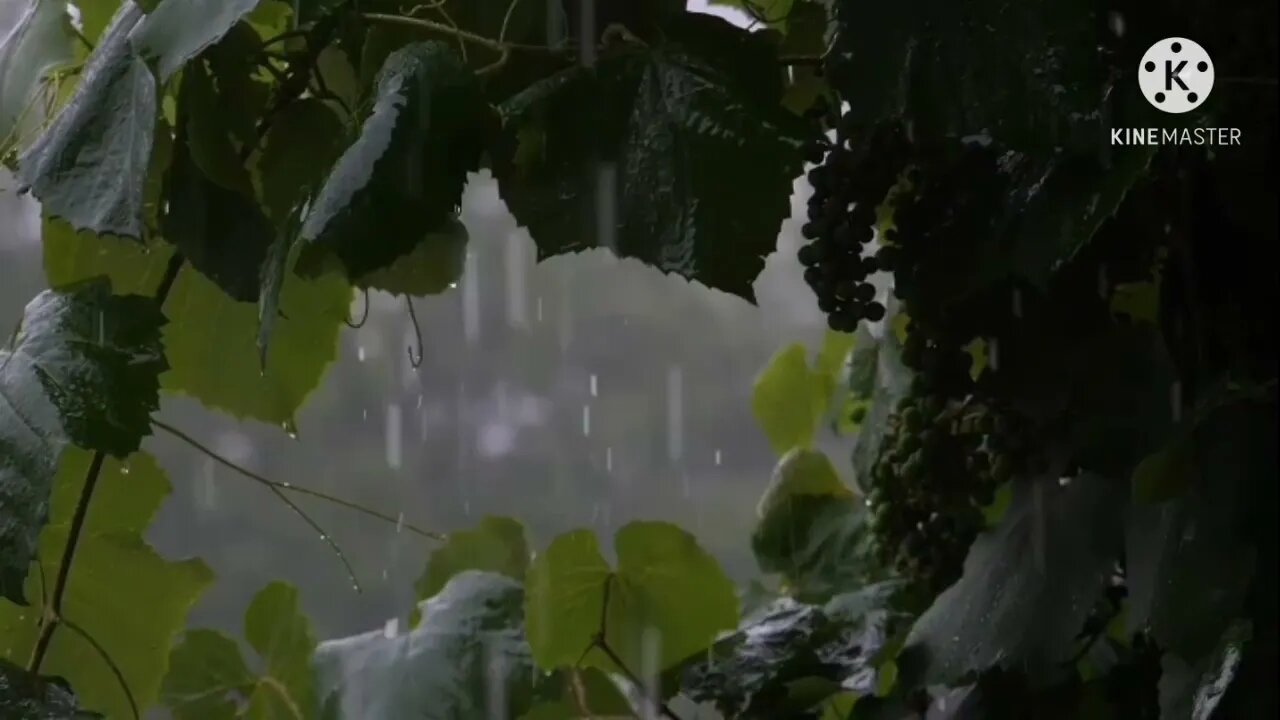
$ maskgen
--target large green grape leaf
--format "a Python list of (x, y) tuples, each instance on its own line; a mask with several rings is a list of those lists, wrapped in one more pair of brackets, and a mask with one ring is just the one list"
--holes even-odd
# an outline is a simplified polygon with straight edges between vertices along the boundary
[(962, 578), (940, 595), (914, 625), (898, 660), (906, 684), (949, 682), (997, 666), (1025, 671), (1033, 677), (1053, 676), (1075, 651), (1075, 639), (1123, 550), (1122, 518), (1127, 496), (1125, 485), (1084, 473), (1064, 485), (1056, 478), (1025, 479), (1015, 485), (1012, 502), (997, 528), (977, 538), (966, 559)]
[(0, 352), (0, 597), (22, 603), (22, 584), (36, 551), (39, 534), (48, 517), (50, 495), (58, 457), (70, 443), (123, 457), (137, 449), (149, 429), (150, 415), (158, 406), (158, 375), (166, 368), (159, 336), (164, 319), (150, 299), (141, 296), (113, 297), (106, 281), (95, 281), (61, 291), (46, 291), (31, 301), (9, 346)]
[(430, 42), (413, 44), (390, 54), (379, 74), (375, 101), (357, 139), (341, 156), (308, 209), (300, 235), (305, 242), (299, 269), (314, 275), (337, 263), (352, 279), (388, 265), (412, 249), (432, 229), (454, 216), (468, 173), (478, 168), (489, 113), (476, 79), (443, 43)]
[(619, 566), (614, 571), (601, 555), (594, 534), (584, 529), (560, 535), (531, 565), (526, 580), (526, 631), (537, 665), (547, 669), (572, 666), (585, 657), (586, 664), (613, 672), (618, 669), (597, 650), (587, 653), (603, 629), (603, 638), (631, 672), (642, 672), (646, 666), (646, 635), (656, 639), (656, 669), (665, 669), (708, 647), (719, 631), (735, 628), (738, 618), (738, 603), (732, 584), (712, 557), (699, 547), (692, 536), (669, 523), (633, 522), (620, 529), (614, 537)]
[(80, 710), (74, 694), (61, 680), (35, 676), (9, 661), (0, 659), (0, 716), (10, 720), (88, 720), (102, 716)]
[(840, 374), (853, 344), (853, 335), (829, 331), (811, 369), (805, 346), (796, 343), (778, 352), (755, 380), (752, 399), (753, 412), (775, 452), (780, 455), (794, 448), (806, 448), (812, 444), (815, 434), (826, 415)]
[(418, 296), (440, 294), (456, 286), (463, 274), (465, 268), (469, 235), (465, 225), (455, 218), (447, 221), (440, 227), (431, 231), (407, 254), (400, 257), (390, 265), (358, 278), (355, 283), (359, 288), (379, 290), (397, 295)]
[[(63, 614), (97, 642), (116, 665), (141, 709), (155, 703), (166, 668), (170, 643), (182, 629), (189, 609), (214, 579), (209, 569), (199, 560), (170, 561), (157, 554), (143, 539), (153, 516), (170, 491), (170, 484), (149, 454), (136, 453), (123, 460), (105, 459), (79, 540), (62, 607)], [(66, 627), (57, 628), (40, 671), (68, 679), (84, 706), (112, 718), (133, 718), (128, 700), (111, 668), (87, 640)], [(42, 578), (56, 578), (71, 524), (93, 455), (86, 450), (71, 449), (64, 456), (57, 474), (49, 524), (40, 538), (39, 559), (44, 573), (32, 572), (26, 580), (28, 597), (42, 598)], [(0, 648), (0, 657), (25, 663), (34, 649), (42, 607), (20, 607), (0, 599), (0, 635), (7, 640)]]
[(257, 593), (246, 612), (244, 623), (245, 638), (260, 658), (261, 675), (249, 670), (235, 641), (213, 630), (189, 630), (170, 654), (169, 671), (163, 682), (163, 701), (173, 712), (177, 720), (232, 720), (237, 717), (255, 720), (293, 720), (317, 717), (318, 705), (311, 664), (316, 642), (309, 621), (300, 613), (297, 589), (276, 581)]
[(1223, 632), (1243, 608), (1256, 568), (1258, 538), (1273, 530), (1257, 514), (1263, 499), (1260, 489), (1277, 478), (1275, 406), (1273, 402), (1237, 402), (1208, 410), (1176, 442), (1182, 463), (1164, 466), (1165, 473), (1181, 475), (1182, 495), (1157, 504), (1134, 505), (1128, 522), (1126, 549), (1129, 595), (1129, 630), (1150, 630), (1160, 645), (1195, 664), (1212, 650)]
[(145, 62), (131, 52), (128, 35), (143, 13), (130, 2), (119, 11), (90, 58), (74, 95), (60, 114), (19, 160), (18, 180), (41, 201), (45, 215), (63, 219), (77, 229), (140, 238), (143, 232), (144, 189), (152, 147), (157, 110), (156, 82)]
[[(329, 274), (311, 281), (286, 273), (280, 298), (281, 317), (276, 318), (272, 349), (264, 371), (258, 357), (258, 309), (251, 303), (235, 302), (202, 274), (185, 267), (180, 273), (166, 304), (166, 314), (173, 318), (164, 329), (165, 350), (170, 370), (161, 377), (162, 389), (188, 395), (240, 418), (252, 418), (278, 426), (292, 427), (294, 415), (336, 356), (338, 337), (349, 307), (351, 291), (344, 281)], [(140, 244), (59, 231), (53, 244), (46, 236), (45, 267), (50, 284), (58, 288), (90, 276), (107, 275), (117, 285), (152, 292), (173, 250), (163, 243), (146, 249)]]
[(501, 195), (519, 222), (530, 229), (541, 258), (598, 247), (754, 301), (753, 281), (774, 248), (781, 221), (789, 215), (792, 184), (801, 169), (801, 146), (808, 128), (781, 107), (781, 70), (772, 45), (715, 17), (692, 14), (674, 19), (664, 30), (664, 39), (642, 49), (628, 47), (602, 57), (594, 69), (575, 68), (547, 79), (504, 103), (506, 149), (494, 159)]
[(16, 24), (0, 42), (0, 152), (10, 148), (24, 121), (40, 120), (40, 110), (32, 111), (41, 83), (52, 73), (72, 61), (75, 38), (71, 31), (65, 4), (48, 0), (27, 0), (26, 7)]
[(452, 577), (466, 570), (478, 570), (498, 573), (522, 581), (529, 564), (530, 556), (523, 525), (517, 521), (507, 517), (484, 517), (474, 529), (451, 533), (446, 543), (433, 551), (428, 559), (426, 570), (414, 586), (419, 599), (431, 598), (443, 589)]
[(346, 132), (338, 115), (325, 102), (309, 97), (288, 105), (279, 112), (263, 139), (261, 152), (256, 158), (254, 170), (262, 204), (273, 221), (280, 226), (309, 198), (342, 152)]
[(136, 52), (144, 58), (155, 63), (161, 81), (167, 80), (200, 52), (216, 42), (257, 5), (260, 0), (162, 0), (131, 33), (129, 39)]
[(177, 136), (173, 156), (165, 181), (164, 211), (161, 222), (165, 239), (177, 246), (191, 266), (203, 273), (234, 300), (256, 303), (259, 293), (261, 268), (275, 235), (273, 225), (254, 200), (248, 172), (243, 166), (232, 143), (230, 126), (216, 121), (221, 111), (212, 78), (203, 62), (198, 61), (188, 65), (183, 75)]
[(339, 717), (354, 720), (368, 718), (419, 718), (426, 720), (490, 717), (520, 717), (531, 701), (533, 667), (521, 627), (522, 589), (519, 582), (495, 573), (467, 571), (453, 577), (441, 592), (418, 606), (424, 622), (409, 633), (389, 633), (384, 629), (322, 643), (315, 654), (316, 683), (323, 697), (338, 696)]

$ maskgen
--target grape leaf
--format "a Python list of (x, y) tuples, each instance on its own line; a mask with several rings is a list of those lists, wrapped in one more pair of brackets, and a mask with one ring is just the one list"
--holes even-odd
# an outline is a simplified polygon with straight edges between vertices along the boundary
[(693, 536), (668, 523), (634, 522), (622, 527), (614, 537), (619, 566), (613, 571), (601, 555), (594, 535), (585, 529), (557, 536), (545, 553), (536, 557), (526, 578), (526, 632), (535, 660), (542, 669), (573, 666), (580, 660), (609, 672), (618, 669), (596, 649), (587, 654), (604, 622), (604, 639), (632, 672), (644, 672), (648, 633), (657, 641), (657, 670), (666, 669), (708, 646), (719, 631), (736, 627), (739, 609), (733, 586), (713, 558), (698, 546)]
[(1175, 653), (1167, 652), (1161, 658), (1162, 671), (1159, 683), (1160, 717), (1164, 719), (1187, 718), (1194, 720), (1209, 720), (1213, 718), (1220, 702), (1235, 680), (1243, 660), (1245, 645), (1251, 640), (1252, 630), (1248, 621), (1236, 621), (1229, 626), (1210, 653), (1196, 663), (1189, 663)]
[(1123, 484), (1084, 473), (1064, 486), (1055, 478), (1027, 479), (1016, 484), (1010, 506), (996, 529), (979, 537), (970, 549), (961, 579), (941, 594), (915, 624), (897, 661), (906, 686), (954, 680), (995, 666), (1023, 670), (1033, 677), (1052, 677), (1075, 652), (1074, 640), (1121, 553), (1123, 543), (1122, 514), (1127, 494)]
[(129, 50), (128, 33), (139, 21), (142, 12), (130, 2), (118, 12), (88, 62), (74, 96), (46, 130), (19, 159), (18, 178), (23, 190), (29, 190), (41, 201), (44, 214), (64, 220), (78, 230), (142, 238), (144, 193), (157, 113), (156, 84), (149, 67)]
[[(230, 130), (216, 121), (220, 112), (211, 77), (203, 62), (189, 64), (183, 74), (177, 137), (173, 156), (165, 181), (165, 209), (161, 220), (164, 237), (181, 251), (190, 265), (208, 277), (234, 300), (256, 303), (259, 293), (261, 268), (275, 233), (271, 223), (254, 200), (248, 173), (240, 162), (231, 142)], [(216, 168), (216, 174), (207, 174), (210, 167)]]
[(420, 600), (431, 598), (443, 589), (451, 578), (466, 570), (479, 570), (497, 573), (522, 581), (530, 561), (530, 553), (525, 537), (524, 527), (518, 521), (503, 517), (484, 517), (475, 529), (450, 533), (446, 543), (431, 552), (425, 571), (414, 586)]
[(246, 611), (244, 623), (245, 638), (261, 659), (262, 675), (248, 670), (236, 642), (213, 630), (189, 630), (170, 654), (170, 668), (163, 685), (163, 700), (178, 720), (229, 720), (236, 718), (263, 720), (316, 717), (318, 708), (311, 666), (316, 644), (309, 622), (300, 612), (296, 588), (276, 581), (257, 593)]
[[(286, 273), (279, 306), (284, 317), (277, 317), (272, 350), (264, 372), (258, 360), (259, 312), (253, 304), (235, 302), (201, 274), (186, 267), (179, 274), (165, 306), (172, 319), (164, 329), (165, 350), (171, 371), (161, 376), (162, 390), (185, 394), (240, 418), (251, 418), (292, 429), (294, 415), (336, 356), (338, 338), (351, 301), (351, 289), (339, 278), (330, 275), (309, 281)], [(116, 285), (153, 291), (173, 249), (168, 244), (157, 244), (145, 255), (140, 244), (60, 232), (56, 244), (45, 246), (45, 264), (50, 283), (57, 288), (91, 276), (108, 275)]]
[(132, 32), (128, 38), (138, 55), (156, 63), (157, 73), (162, 82), (167, 81), (191, 59), (216, 42), (257, 5), (259, 0), (165, 0), (156, 6)]
[(498, 152), (494, 164), (502, 196), (520, 224), (529, 228), (541, 258), (600, 247), (754, 302), (753, 281), (773, 249), (782, 219), (789, 215), (792, 184), (801, 169), (800, 147), (807, 136), (807, 126), (781, 108), (781, 69), (771, 44), (711, 16), (691, 14), (673, 19), (664, 29), (664, 39), (642, 50), (629, 47), (602, 57), (594, 69), (570, 69), (537, 84), (503, 104), (506, 150)]
[(322, 643), (315, 654), (316, 683), (323, 697), (337, 695), (341, 718), (421, 718), (428, 720), (487, 717), (520, 717), (531, 701), (533, 668), (521, 628), (522, 589), (518, 581), (493, 573), (466, 571), (453, 577), (438, 595), (418, 605), (424, 622), (407, 634), (388, 634), (384, 629)]
[(38, 677), (10, 662), (0, 659), (0, 715), (8, 720), (88, 720), (102, 716), (80, 710), (75, 695), (60, 679)]
[(111, 20), (122, 4), (126, 4), (130, 0), (73, 0), (72, 4), (76, 6), (80, 13), (81, 31), (88, 40), (96, 45), (103, 33), (110, 24)]
[[(91, 636), (105, 651), (119, 669), (139, 707), (144, 709), (157, 699), (171, 641), (182, 630), (189, 609), (214, 579), (209, 569), (199, 560), (169, 561), (159, 555), (142, 539), (155, 513), (172, 488), (152, 457), (138, 452), (123, 460), (107, 458), (99, 475), (91, 506), (77, 543), (75, 571), (70, 574), (63, 603), (63, 615)], [(113, 670), (87, 640), (64, 626), (55, 631), (41, 671), (64, 677), (74, 686), (83, 706), (112, 718), (134, 717), (130, 705)], [(89, 451), (74, 448), (65, 453), (58, 470), (49, 523), (40, 540), (39, 557), (45, 578), (56, 578), (70, 527), (93, 456)], [(0, 635), (6, 638), (0, 657), (26, 663), (36, 640), (42, 608), (23, 608), (0, 599)], [(40, 573), (32, 572), (27, 579), (28, 596), (41, 598)]]
[(343, 150), (345, 131), (341, 120), (327, 104), (314, 98), (307, 98), (288, 105), (280, 111), (263, 139), (263, 148), (254, 166), (261, 203), (278, 227), (304, 202), (309, 199)]
[(1255, 515), (1262, 501), (1258, 489), (1274, 481), (1278, 471), (1274, 447), (1276, 427), (1274, 403), (1239, 402), (1207, 411), (1174, 446), (1186, 464), (1166, 467), (1166, 471), (1183, 475), (1184, 494), (1157, 504), (1135, 505), (1130, 513), (1126, 543), (1129, 595), (1128, 630), (1150, 630), (1160, 645), (1194, 664), (1212, 651), (1219, 638), (1243, 608), (1256, 568), (1258, 538), (1272, 529)]
[(456, 219), (451, 219), (439, 228), (431, 231), (407, 254), (400, 257), (390, 265), (358, 278), (355, 283), (360, 288), (381, 290), (395, 295), (424, 296), (442, 293), (456, 286), (465, 270), (469, 237), (466, 227)]
[(62, 289), (92, 277), (105, 276), (110, 280), (112, 291), (117, 294), (153, 296), (164, 274), (172, 252), (172, 246), (159, 244), (150, 247), (134, 241), (108, 236), (98, 236), (88, 232), (76, 232), (66, 222), (46, 218), (42, 229), (43, 264), (48, 285), (56, 289)]
[(23, 603), (22, 584), (37, 548), (39, 534), (48, 517), (48, 504), (58, 457), (70, 443), (123, 457), (137, 449), (149, 429), (151, 413), (158, 408), (158, 375), (166, 368), (159, 336), (163, 318), (149, 297), (112, 297), (107, 281), (93, 281), (61, 291), (44, 291), (28, 304), (21, 324), (8, 349), (0, 350), (0, 545), (0, 597)]
[(820, 422), (825, 413), (828, 398), (822, 395), (809, 366), (806, 348), (798, 343), (779, 351), (756, 379), (753, 388), (752, 409), (773, 450), (780, 455), (794, 448), (806, 448), (811, 445)]
[[(409, 251), (431, 230), (452, 217), (459, 203), (468, 171), (477, 170), (489, 113), (476, 80), (442, 42), (412, 44), (389, 55), (380, 73), (373, 109), (364, 122), (361, 133), (334, 166), (308, 210), (299, 235), (305, 243), (298, 269), (313, 276), (338, 263), (353, 279), (386, 266)], [(378, 228), (378, 237), (369, 238), (369, 228)]]
[(54, 2), (28, 0), (26, 7), (16, 24), (0, 41), (0, 149), (7, 149), (22, 129), (22, 121), (39, 120), (41, 111), (32, 112), (41, 83), (55, 71), (65, 66), (73, 59), (74, 40), (65, 6)]

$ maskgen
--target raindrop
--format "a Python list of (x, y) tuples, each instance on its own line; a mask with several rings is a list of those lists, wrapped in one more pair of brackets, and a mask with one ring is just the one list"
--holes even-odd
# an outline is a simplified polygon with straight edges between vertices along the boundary
[(366, 409), (362, 409), (362, 421), (367, 421), (368, 417), (368, 412), (367, 407)]
[(127, 462), (121, 465), (120, 470), (121, 475), (125, 475), (126, 476), (130, 474), (131, 470), (130, 466)]
[(1170, 387), (1170, 398), (1171, 414), (1173, 422), (1180, 422), (1182, 417), (1182, 412), (1183, 400), (1182, 396), (1183, 390), (1181, 381), (1174, 381)]
[(590, 394), (592, 398), (598, 397), (598, 378), (596, 374), (592, 373), (589, 379), (590, 390)]
[(282, 431), (292, 440), (298, 440), (298, 431), (296, 425), (292, 419), (282, 422), (281, 427)]
[(463, 500), (463, 513), (465, 517), (470, 517), (471, 513), (470, 503), (469, 500)]
[(101, 346), (105, 345), (105, 331), (104, 312), (98, 311), (97, 324), (98, 345)]
[(591, 423), (590, 406), (586, 404), (583, 405), (582, 424), (583, 434), (585, 438), (590, 436)]
[(1011, 296), (1012, 313), (1015, 318), (1021, 318), (1023, 314), (1023, 309), (1022, 294), (1020, 288), (1013, 288)]
[(397, 535), (402, 532), (404, 523), (404, 513), (400, 512), (397, 517), (396, 530)]
[(683, 379), (682, 368), (676, 364), (668, 367), (667, 380), (667, 442), (668, 456), (671, 461), (678, 462), (683, 456)]
[(999, 367), (999, 342), (998, 338), (989, 338), (987, 345), (987, 363), (992, 371), (997, 371)]
[(1126, 23), (1123, 14), (1117, 11), (1110, 11), (1108, 18), (1108, 24), (1109, 28), (1114, 35), (1119, 38), (1124, 36), (1126, 29)]
[(357, 348), (357, 358), (358, 362), (364, 362), (366, 358), (366, 353), (365, 349), (363, 345), (359, 345)]
[(612, 472), (613, 468), (613, 452), (611, 447), (606, 447), (605, 454), (605, 460), (606, 472)]
[(1100, 298), (1106, 300), (1109, 295), (1110, 287), (1107, 275), (1107, 268), (1105, 264), (1101, 264), (1098, 269), (1098, 285), (1097, 289)]
[(537, 323), (542, 323), (544, 318), (543, 298), (540, 296), (536, 298), (535, 308), (535, 315)]
[(596, 198), (596, 232), (599, 246), (614, 250), (617, 246), (617, 208), (617, 170), (615, 165), (611, 163), (599, 163), (597, 167)]
[(401, 408), (398, 404), (392, 403), (387, 405), (386, 411), (385, 446), (385, 454), (388, 467), (394, 470), (400, 469), (402, 464), (402, 449), (403, 433)]
[(393, 617), (387, 620), (384, 625), (383, 632), (384, 638), (389, 639), (395, 638), (399, 633), (399, 618)]
[(463, 281), (462, 316), (465, 340), (470, 345), (474, 345), (478, 342), (480, 335), (480, 289), (478, 279), (478, 267), (479, 263), (475, 253), (468, 252), (465, 264)]
[(526, 243), (520, 236), (512, 236), (506, 241), (504, 258), (506, 274), (507, 319), (509, 327), (526, 328), (528, 324), (527, 311), (527, 272), (528, 264), (525, 257)]
[(215, 480), (216, 467), (214, 461), (210, 458), (206, 458), (202, 468), (202, 477), (200, 501), (202, 508), (208, 511), (215, 510), (217, 506), (217, 490)]
[(1061, 487), (1066, 487), (1072, 482), (1072, 478), (1067, 476), (1063, 476), (1059, 478), (1058, 483)]
[(722, 463), (722, 451), (717, 448), (714, 453), (714, 463), (718, 468)]
[(641, 654), (642, 708), (641, 716), (646, 720), (658, 720), (659, 689), (658, 680), (661, 663), (661, 635), (653, 626), (647, 626), (642, 633), (641, 642)]

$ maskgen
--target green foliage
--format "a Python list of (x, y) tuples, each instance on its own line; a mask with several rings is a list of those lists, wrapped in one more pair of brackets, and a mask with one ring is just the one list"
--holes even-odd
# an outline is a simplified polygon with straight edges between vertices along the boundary
[(68, 65), (73, 59), (74, 43), (65, 6), (56, 3), (30, 0), (16, 25), (0, 43), (0, 153), (7, 153), (16, 137), (30, 121), (38, 117), (38, 112), (32, 112), (36, 107), (42, 83), (46, 82), (54, 72)]
[(405, 634), (381, 630), (320, 644), (314, 660), (317, 686), (324, 697), (333, 697), (342, 718), (421, 718), (431, 720), (493, 716), (518, 717), (531, 705), (533, 669), (528, 646), (523, 637), (521, 608), (524, 594), (520, 583), (502, 575), (469, 570), (454, 576), (440, 592), (419, 606), (423, 620), (420, 626)]
[(501, 574), (522, 582), (531, 557), (525, 538), (524, 527), (516, 520), (499, 517), (485, 517), (474, 529), (452, 533), (444, 545), (432, 551), (425, 571), (414, 586), (420, 600), (431, 598), (441, 591), (453, 577), (467, 570), (486, 571)]
[[(788, 214), (791, 183), (800, 168), (799, 146), (807, 129), (782, 109), (777, 60), (767, 42), (744, 34), (716, 18), (689, 15), (672, 20), (661, 42), (644, 47), (624, 46), (606, 54), (592, 70), (572, 69), (542, 81), (503, 104), (508, 150), (495, 161), (501, 195), (519, 222), (529, 228), (542, 258), (603, 245), (621, 257), (633, 257), (662, 270), (753, 300), (752, 283), (773, 248), (781, 220)], [(617, 209), (615, 226), (605, 228), (595, 216), (598, 192), (617, 191), (602, 200)], [(600, 183), (600, 163), (610, 164), (614, 179)]]
[(161, 0), (130, 34), (130, 43), (138, 55), (154, 65), (161, 82), (168, 80), (204, 49), (216, 42), (238, 21), (254, 9), (259, 0)]
[(440, 294), (456, 286), (462, 277), (466, 265), (468, 236), (465, 226), (459, 220), (451, 219), (438, 228), (429, 232), (407, 255), (402, 256), (389, 266), (374, 271), (357, 279), (354, 284), (364, 289), (375, 289), (397, 295), (414, 296), (424, 296)]
[[(93, 502), (78, 537), (75, 572), (70, 575), (60, 613), (79, 629), (64, 625), (55, 629), (40, 671), (68, 679), (85, 707), (113, 718), (134, 717), (130, 703), (112, 666), (118, 669), (139, 707), (146, 707), (157, 699), (171, 641), (181, 632), (189, 609), (214, 579), (209, 569), (199, 560), (170, 561), (157, 554), (142, 537), (170, 490), (169, 482), (149, 454), (136, 453), (122, 460), (107, 458), (97, 478)], [(89, 451), (71, 449), (64, 453), (55, 482), (48, 525), (41, 535), (38, 556), (41, 571), (28, 574), (26, 592), (34, 607), (22, 607), (0, 599), (0, 636), (6, 639), (0, 658), (27, 663), (35, 646), (42, 614), (41, 602), (56, 577), (92, 459)]]
[[(467, 172), (477, 170), (489, 112), (474, 76), (467, 72), (447, 46), (435, 42), (413, 44), (390, 54), (379, 74), (373, 107), (356, 140), (336, 163), (310, 208), (299, 235), (307, 243), (300, 262), (312, 273), (329, 266), (332, 257), (353, 279), (387, 265), (419, 243), (427, 232), (450, 220), (460, 200)], [(371, 243), (366, 235), (370, 226), (379, 227), (379, 237)]]
[(617, 671), (616, 662), (598, 652), (598, 643), (607, 644), (626, 668), (639, 673), (646, 667), (646, 644), (657, 670), (664, 670), (706, 648), (720, 631), (735, 627), (739, 611), (732, 585), (713, 558), (706, 554), (689, 534), (667, 523), (635, 522), (620, 529), (614, 538), (618, 562), (615, 570), (602, 557), (593, 533), (582, 530), (560, 535), (533, 563), (527, 576), (526, 627), (534, 659), (544, 669), (576, 666), (582, 661), (607, 671)]
[(261, 659), (261, 675), (249, 670), (235, 641), (213, 630), (194, 630), (186, 633), (170, 655), (169, 671), (164, 680), (163, 699), (178, 720), (218, 720), (244, 717), (256, 720), (317, 718), (318, 708), (311, 664), (316, 644), (309, 622), (299, 613), (297, 589), (282, 583), (272, 583), (259, 592), (248, 607), (244, 622), (245, 638)]
[(0, 549), (4, 549), (0, 569), (0, 596), (21, 604), (23, 579), (36, 552), (38, 535), (46, 522), (58, 459), (69, 444), (122, 456), (134, 452), (149, 429), (149, 414), (158, 407), (157, 375), (165, 366), (159, 339), (163, 319), (148, 299), (136, 296), (112, 297), (107, 282), (93, 282), (63, 291), (46, 291), (28, 304), (22, 322), (6, 350), (0, 350), (0, 502)]
[(826, 417), (838, 379), (854, 342), (853, 335), (829, 331), (811, 369), (803, 344), (794, 344), (777, 353), (755, 381), (752, 402), (753, 410), (774, 451), (780, 455), (792, 449), (810, 447), (822, 420)]
[(87, 720), (101, 716), (79, 710), (74, 694), (63, 683), (35, 676), (0, 658), (0, 714), (11, 720), (49, 720), (60, 718)]

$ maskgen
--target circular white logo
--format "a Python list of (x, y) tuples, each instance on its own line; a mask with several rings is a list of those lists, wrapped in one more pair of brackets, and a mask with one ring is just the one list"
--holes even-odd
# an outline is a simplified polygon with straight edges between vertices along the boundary
[(1188, 39), (1175, 37), (1161, 40), (1151, 46), (1142, 58), (1139, 69), (1139, 83), (1142, 93), (1153, 106), (1165, 112), (1176, 114), (1184, 113), (1194, 109), (1204, 102), (1212, 90), (1214, 82), (1214, 69), (1212, 61), (1205, 49), (1197, 43)]

